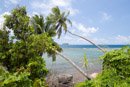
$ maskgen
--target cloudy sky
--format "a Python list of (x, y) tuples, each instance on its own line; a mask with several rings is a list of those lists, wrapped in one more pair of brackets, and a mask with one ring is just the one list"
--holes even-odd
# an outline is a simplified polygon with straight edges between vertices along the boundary
[[(130, 42), (130, 9), (129, 11), (130, 5), (130, 0), (0, 0), (0, 24), (1, 26), (4, 20), (3, 17), (4, 14), (9, 14), (10, 10), (18, 6), (25, 6), (27, 7), (28, 15), (33, 16), (31, 15), (37, 14), (41, 14), (45, 16), (49, 13), (50, 13), (51, 8), (55, 6), (59, 6), (63, 11), (70, 11), (70, 15), (69, 17), (71, 20), (74, 26), (67, 28), (71, 31), (76, 34), (82, 35), (83, 36), (93, 41), (98, 44), (129, 44)], [(55, 38), (55, 42), (56, 41), (61, 44), (63, 43), (78, 44), (90, 44), (85, 41), (81, 39), (71, 35), (67, 33), (68, 34), (65, 34), (63, 33), (60, 39)]]

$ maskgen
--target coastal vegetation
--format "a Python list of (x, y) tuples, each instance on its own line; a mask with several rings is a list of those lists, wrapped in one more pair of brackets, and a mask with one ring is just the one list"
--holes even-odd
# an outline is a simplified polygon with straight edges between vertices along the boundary
[(91, 80), (87, 80), (84, 82), (77, 84), (76, 83), (76, 87), (130, 87), (130, 71), (129, 73), (130, 69), (130, 47), (128, 46), (126, 47), (124, 47), (120, 49), (114, 50), (111, 51), (106, 53), (106, 54), (101, 57), (101, 58), (103, 61), (101, 74), (100, 72), (99, 74), (96, 78)]
[[(28, 16), (26, 9), (26, 7), (18, 7), (14, 9), (13, 9), (9, 15), (5, 15), (5, 20), (4, 25), (0, 31), (0, 87), (44, 87), (48, 85), (45, 82), (45, 78), (48, 72), (49, 72), (46, 67), (46, 64), (42, 55), (46, 53), (48, 56), (52, 57), (52, 61), (56, 61), (56, 55), (60, 56), (66, 60), (83, 75), (86, 77), (86, 81), (75, 85), (77, 87), (129, 87), (130, 85), (130, 60), (129, 62), (130, 56), (130, 46), (119, 49), (113, 50), (109, 52), (107, 52), (99, 46), (92, 42), (92, 41), (85, 38), (79, 35), (75, 34), (74, 34), (67, 29), (67, 24), (68, 22), (71, 26), (72, 25), (71, 21), (68, 19), (69, 11), (68, 13), (64, 12), (61, 12), (59, 8), (57, 7), (52, 8), (52, 12), (47, 16), (45, 17), (41, 15)], [(104, 53), (105, 53), (101, 58), (103, 61), (102, 66), (102, 70), (95, 79), (91, 79), (86, 73), (71, 60), (60, 53), (62, 49), (59, 45), (59, 44), (54, 41), (53, 38), (54, 37), (58, 36), (59, 39), (61, 35), (63, 30), (75, 36), (77, 36), (87, 41), (94, 45), (98, 48)], [(84, 65), (87, 70), (87, 68), (88, 61), (85, 54), (84, 59)]]
[(18, 7), (14, 9), (13, 9), (9, 15), (4, 15), (5, 19), (4, 25), (0, 31), (0, 67), (1, 73), (0, 86), (3, 87), (8, 87), (12, 86), (13, 87), (17, 87), (21, 84), (21, 87), (36, 87), (40, 87), (45, 86), (45, 77), (47, 74), (48, 70), (46, 69), (46, 65), (43, 57), (41, 56), (45, 53), (52, 57), (53, 62), (54, 61), (56, 60), (56, 54), (60, 55), (62, 57), (68, 61), (70, 63), (85, 76), (87, 77), (87, 75), (72, 61), (68, 58), (59, 53), (63, 50), (62, 49), (53, 39), (53, 37), (57, 36), (57, 34), (59, 39), (62, 32), (62, 28), (66, 33), (67, 29), (67, 26), (66, 21), (71, 22), (67, 17), (70, 14), (63, 12), (61, 13), (59, 8), (57, 7), (52, 8), (52, 13), (51, 13), (46, 17), (41, 16), (43, 15), (35, 15), (31, 17), (27, 15), (26, 7)]
[(40, 16), (36, 15), (30, 18), (27, 14), (26, 9), (25, 7), (18, 7), (12, 10), (10, 15), (5, 15), (5, 20), (4, 24), (3, 29), (0, 30), (0, 87), (44, 87), (45, 85), (45, 77), (47, 74), (48, 70), (46, 69), (46, 65), (44, 59), (42, 56), (43, 53), (47, 53), (49, 55), (47, 56), (52, 56), (52, 59), (55, 60), (56, 56), (56, 52), (54, 51), (61, 52), (62, 50), (58, 44), (51, 38), (56, 35), (56, 31), (55, 30), (54, 25), (52, 25), (50, 20), (47, 17), (46, 19), (42, 16)]

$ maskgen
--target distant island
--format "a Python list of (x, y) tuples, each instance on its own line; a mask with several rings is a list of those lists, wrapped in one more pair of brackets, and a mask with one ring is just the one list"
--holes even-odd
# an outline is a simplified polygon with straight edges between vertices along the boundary
[(69, 43), (64, 43), (61, 45), (65, 46), (69, 45)]

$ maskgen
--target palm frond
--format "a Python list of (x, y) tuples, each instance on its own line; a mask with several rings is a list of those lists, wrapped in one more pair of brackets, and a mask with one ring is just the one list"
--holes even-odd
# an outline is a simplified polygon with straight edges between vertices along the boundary
[(64, 23), (62, 25), (65, 32), (66, 34), (67, 30), (67, 25), (68, 24)]
[(52, 12), (56, 15), (60, 15), (60, 10), (58, 6), (57, 6), (53, 8), (52, 7)]
[(62, 31), (62, 27), (61, 25), (57, 32), (58, 36), (58, 38), (60, 38)]
[(68, 19), (65, 20), (72, 26), (72, 22)]

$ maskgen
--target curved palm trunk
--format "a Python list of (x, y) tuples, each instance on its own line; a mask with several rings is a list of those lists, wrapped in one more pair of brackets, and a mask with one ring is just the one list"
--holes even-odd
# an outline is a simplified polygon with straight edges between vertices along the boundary
[(91, 80), (91, 78), (78, 66), (69, 58), (66, 57), (57, 51), (56, 52), (56, 53), (67, 61), (77, 70), (84, 76), (89, 80)]
[(92, 41), (81, 36), (73, 33), (67, 30), (69, 34), (70, 33), (72, 35), (79, 37), (89, 42), (95, 46), (99, 49), (104, 53), (107, 52), (99, 46), (97, 45), (93, 42)]

